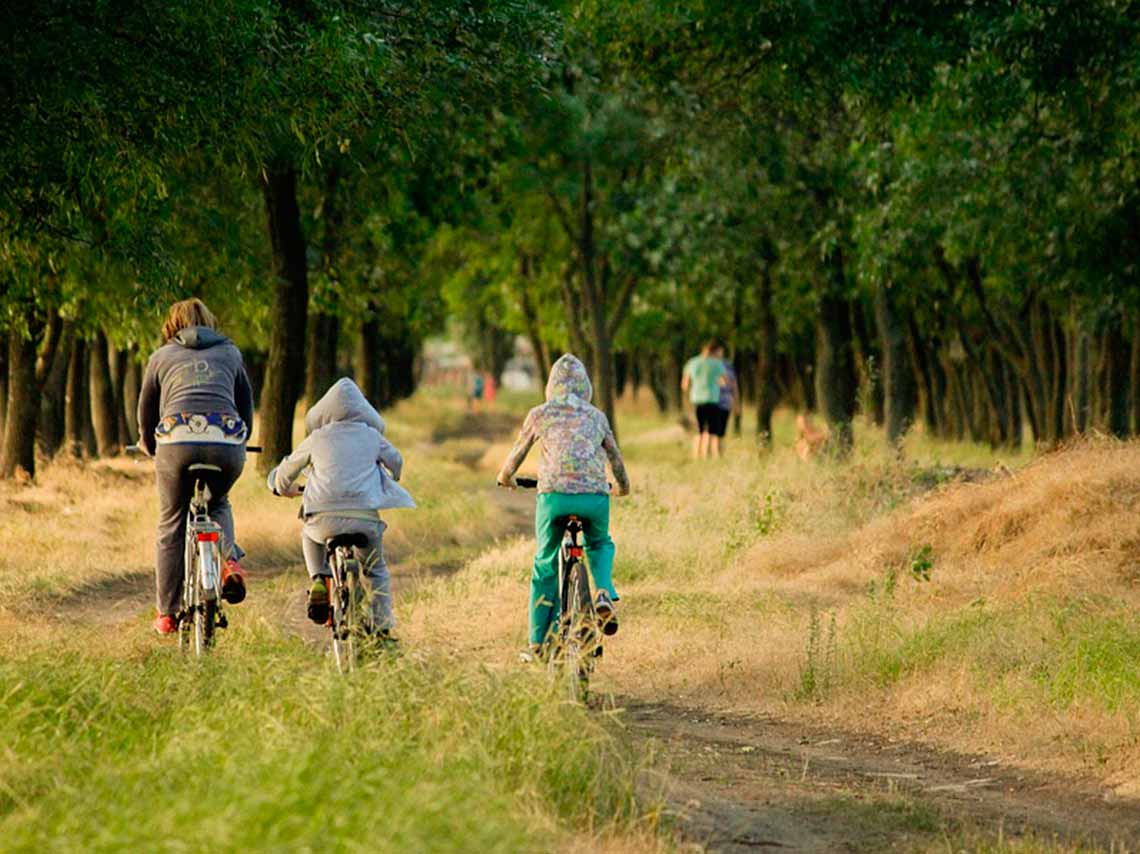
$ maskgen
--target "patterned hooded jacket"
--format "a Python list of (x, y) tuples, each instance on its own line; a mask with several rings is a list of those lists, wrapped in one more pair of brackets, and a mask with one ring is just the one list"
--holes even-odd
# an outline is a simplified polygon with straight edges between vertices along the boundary
[(608, 456), (614, 477), (623, 493), (630, 489), (623, 459), (605, 414), (590, 404), (592, 387), (585, 368), (579, 359), (566, 353), (552, 367), (546, 390), (546, 403), (530, 410), (519, 436), (499, 474), (499, 482), (509, 482), (536, 441), (542, 441), (542, 452), (539, 466), (538, 489), (539, 493), (604, 494), (610, 492), (604, 465)]

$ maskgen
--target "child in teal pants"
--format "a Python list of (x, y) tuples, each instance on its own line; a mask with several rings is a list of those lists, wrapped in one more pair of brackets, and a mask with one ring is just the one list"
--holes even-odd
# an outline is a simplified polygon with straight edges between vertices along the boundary
[(607, 635), (618, 630), (612, 572), (615, 548), (609, 533), (609, 486), (605, 471), (608, 458), (620, 495), (628, 495), (630, 486), (623, 460), (606, 415), (591, 405), (592, 387), (583, 364), (575, 357), (567, 353), (553, 365), (546, 389), (546, 403), (529, 411), (518, 439), (498, 475), (499, 484), (513, 487), (515, 474), (536, 440), (542, 442), (535, 524), (537, 546), (531, 583), (529, 633), (531, 646), (543, 645), (551, 631), (559, 608), (557, 560), (563, 530), (558, 521), (572, 514), (583, 522), (587, 558), (597, 593), (595, 608)]

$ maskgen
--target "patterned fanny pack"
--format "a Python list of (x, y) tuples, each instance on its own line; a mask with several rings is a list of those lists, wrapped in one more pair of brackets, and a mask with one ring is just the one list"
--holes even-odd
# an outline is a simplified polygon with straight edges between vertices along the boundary
[(234, 415), (215, 413), (202, 414), (196, 413), (178, 413), (163, 418), (156, 427), (155, 438), (158, 443), (203, 443), (244, 444), (249, 431), (242, 419)]

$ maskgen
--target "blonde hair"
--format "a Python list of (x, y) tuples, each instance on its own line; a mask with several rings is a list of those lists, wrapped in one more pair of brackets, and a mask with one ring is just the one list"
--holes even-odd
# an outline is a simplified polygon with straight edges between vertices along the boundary
[(173, 304), (162, 327), (162, 336), (164, 342), (171, 340), (181, 330), (191, 326), (203, 326), (216, 330), (216, 318), (201, 300), (197, 298), (190, 298)]

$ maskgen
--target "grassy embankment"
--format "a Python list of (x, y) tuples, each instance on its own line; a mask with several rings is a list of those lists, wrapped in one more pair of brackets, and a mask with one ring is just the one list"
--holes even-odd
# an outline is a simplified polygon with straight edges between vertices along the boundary
[[(744, 439), (734, 442), (726, 459), (706, 465), (690, 462), (681, 430), (635, 410), (622, 419), (623, 443), (635, 482), (634, 496), (613, 502), (624, 625), (601, 672), (612, 690), (700, 705), (807, 716), (1099, 779), (1128, 797), (1140, 794), (1140, 446), (1103, 440), (1038, 457), (911, 437), (902, 460), (886, 452), (876, 431), (863, 429), (852, 461), (803, 463), (793, 454), (790, 418), (779, 420), (775, 451), (758, 456)], [(524, 537), (484, 555), (453, 586), (466, 586), (488, 607), (522, 598), (529, 544)], [(506, 612), (483, 624), (485, 647), (522, 639)], [(486, 453), (487, 470), (504, 455), (505, 442)]]

